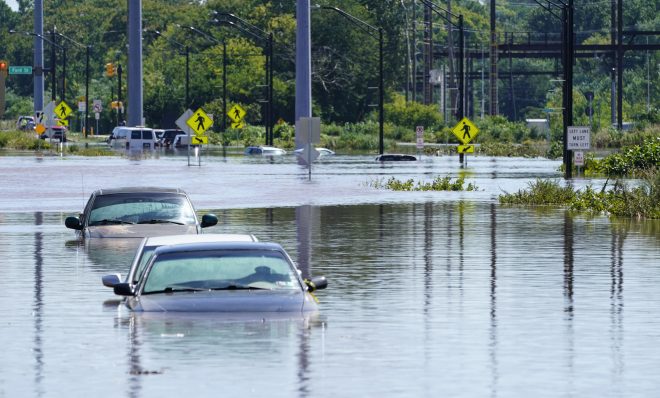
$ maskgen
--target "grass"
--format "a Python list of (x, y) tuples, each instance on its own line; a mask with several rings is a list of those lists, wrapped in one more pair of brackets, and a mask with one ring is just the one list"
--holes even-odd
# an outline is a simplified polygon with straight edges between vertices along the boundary
[(507, 193), (500, 195), (499, 200), (501, 204), (512, 205), (549, 205), (567, 207), (574, 211), (595, 214), (605, 214), (615, 216), (643, 219), (660, 219), (660, 174), (654, 170), (646, 174), (639, 185), (631, 186), (623, 180), (617, 180), (609, 187), (609, 179), (601, 189), (597, 190), (590, 186), (582, 190), (576, 190), (569, 186), (561, 186), (558, 182), (540, 179), (530, 183), (528, 189), (519, 191), (511, 194)]
[(436, 177), (432, 182), (416, 182), (412, 179), (404, 181), (391, 177), (386, 181), (383, 179), (377, 179), (368, 184), (370, 187), (378, 189), (387, 189), (395, 191), (474, 191), (479, 190), (477, 186), (469, 182), (465, 187), (465, 179), (461, 177), (452, 181), (451, 177), (447, 176), (448, 177)]

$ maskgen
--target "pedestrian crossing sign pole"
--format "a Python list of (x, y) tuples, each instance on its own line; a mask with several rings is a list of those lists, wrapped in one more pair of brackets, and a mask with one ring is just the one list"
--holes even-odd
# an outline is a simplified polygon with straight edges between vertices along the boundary
[(459, 154), (459, 162), (467, 164), (465, 156), (466, 153), (474, 153), (474, 145), (469, 144), (477, 135), (479, 131), (478, 127), (471, 122), (466, 116), (456, 124), (452, 130), (452, 132), (462, 144), (457, 146), (457, 151)]

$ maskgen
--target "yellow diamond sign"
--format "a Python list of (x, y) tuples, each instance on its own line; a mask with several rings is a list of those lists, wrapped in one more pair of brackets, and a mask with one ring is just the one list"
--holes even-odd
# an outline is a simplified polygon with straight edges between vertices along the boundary
[(240, 105), (236, 104), (227, 112), (228, 117), (235, 123), (242, 121), (246, 114), (246, 112)]
[(71, 114), (72, 110), (68, 105), (66, 102), (62, 101), (57, 106), (55, 111), (56, 117), (57, 117), (61, 119), (65, 119)]
[(200, 108), (194, 112), (192, 116), (185, 123), (194, 131), (196, 135), (201, 135), (213, 125), (213, 120), (206, 114), (202, 108)]
[(480, 130), (465, 116), (452, 130), (452, 132), (458, 139), (461, 142), (465, 145), (474, 139)]

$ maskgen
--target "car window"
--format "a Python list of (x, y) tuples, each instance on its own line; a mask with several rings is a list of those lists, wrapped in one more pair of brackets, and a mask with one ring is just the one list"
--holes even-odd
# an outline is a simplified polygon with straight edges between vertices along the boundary
[(131, 139), (141, 139), (141, 132), (139, 131), (131, 131)]
[(287, 290), (300, 289), (299, 285), (290, 265), (281, 253), (273, 251), (251, 250), (242, 250), (232, 251), (213, 251), (177, 253), (165, 253), (156, 257), (145, 280), (143, 294), (162, 292), (169, 288), (173, 290), (180, 289), (226, 289), (251, 287), (267, 289)]
[(158, 246), (145, 246), (142, 251), (134, 274), (131, 283), (136, 284), (141, 278), (143, 273), (155, 250)]
[(136, 224), (141, 223), (173, 222), (187, 225), (196, 223), (194, 211), (185, 195), (161, 193), (123, 193), (97, 196), (93, 204), (87, 225), (104, 225), (124, 223)]
[(143, 132), (142, 130), (142, 139), (146, 139), (150, 140), (153, 139), (153, 135), (152, 131), (148, 130), (144, 130)]

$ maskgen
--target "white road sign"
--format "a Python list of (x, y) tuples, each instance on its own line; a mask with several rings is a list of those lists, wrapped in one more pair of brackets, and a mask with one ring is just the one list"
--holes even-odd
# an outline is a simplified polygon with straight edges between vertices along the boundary
[(590, 128), (582, 126), (569, 126), (567, 134), (567, 150), (585, 150), (590, 149)]

